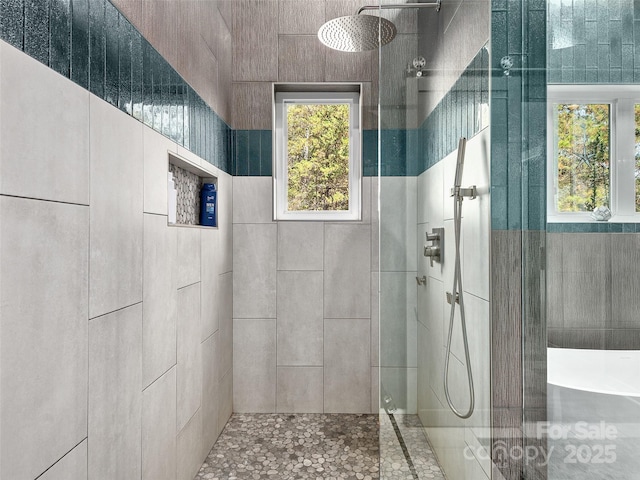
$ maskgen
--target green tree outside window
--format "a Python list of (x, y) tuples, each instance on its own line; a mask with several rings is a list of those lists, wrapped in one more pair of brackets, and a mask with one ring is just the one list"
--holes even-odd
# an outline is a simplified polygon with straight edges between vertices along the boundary
[(350, 108), (348, 104), (292, 104), (287, 107), (287, 194), (289, 211), (312, 211), (331, 210), (336, 211), (349, 210), (349, 160), (350, 156), (349, 135), (349, 112)]

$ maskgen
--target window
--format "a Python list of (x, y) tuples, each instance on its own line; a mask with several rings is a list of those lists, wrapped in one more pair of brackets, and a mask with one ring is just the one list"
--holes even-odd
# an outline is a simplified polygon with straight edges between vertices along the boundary
[(613, 214), (613, 222), (638, 222), (640, 215), (640, 87), (628, 85), (555, 85), (548, 88), (548, 222), (580, 222), (591, 221), (590, 213), (599, 206), (608, 206)]
[(274, 217), (279, 220), (360, 220), (361, 153), (360, 112), (359, 92), (351, 91), (278, 91), (276, 86), (274, 109), (275, 117), (274, 140)]

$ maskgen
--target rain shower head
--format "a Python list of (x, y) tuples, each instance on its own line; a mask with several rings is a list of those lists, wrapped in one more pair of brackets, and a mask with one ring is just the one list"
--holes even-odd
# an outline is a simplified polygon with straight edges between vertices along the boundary
[(440, 10), (441, 0), (428, 3), (408, 3), (361, 7), (355, 15), (340, 17), (330, 20), (321, 26), (318, 32), (318, 38), (326, 47), (345, 52), (361, 52), (373, 50), (390, 42), (395, 38), (397, 30), (394, 24), (385, 18), (360, 14), (366, 10), (421, 8), (429, 7), (436, 8), (436, 12)]

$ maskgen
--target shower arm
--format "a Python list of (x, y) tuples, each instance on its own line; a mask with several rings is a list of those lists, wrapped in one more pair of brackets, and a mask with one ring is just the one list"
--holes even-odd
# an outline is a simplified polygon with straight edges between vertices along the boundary
[(421, 8), (436, 8), (436, 11), (440, 11), (442, 0), (438, 0), (431, 3), (412, 3), (396, 4), (380, 5), (376, 6), (372, 5), (368, 5), (360, 7), (356, 13), (357, 16), (363, 12), (363, 11), (368, 10), (393, 9)]

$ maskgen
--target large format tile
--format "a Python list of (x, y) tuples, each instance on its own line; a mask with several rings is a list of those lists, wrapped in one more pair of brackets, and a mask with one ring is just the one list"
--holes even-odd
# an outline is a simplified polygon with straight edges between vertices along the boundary
[(221, 267), (221, 253), (219, 250), (219, 230), (213, 229), (201, 229), (201, 312), (201, 321), (202, 325), (201, 340), (203, 341), (219, 329), (219, 303), (223, 301), (220, 295), (219, 279)]
[(232, 370), (233, 354), (233, 273), (229, 272), (219, 276), (220, 296), (219, 294), (220, 301), (218, 305), (219, 319), (220, 344), (219, 346), (218, 373), (217, 380), (221, 381), (224, 376)]
[(85, 439), (75, 447), (38, 478), (38, 480), (87, 480), (87, 447), (88, 441)]
[(219, 396), (218, 365), (219, 334), (217, 331), (201, 344), (202, 352), (202, 397), (201, 404), (203, 433), (202, 431), (203, 454), (205, 457), (215, 442), (219, 432), (218, 422), (220, 401)]
[(284, 35), (301, 34), (316, 35), (319, 28), (325, 21), (325, 4), (324, 0), (308, 0), (304, 2), (297, 0), (279, 0), (279, 34)]
[(2, 131), (0, 135), (0, 193), (10, 195), (82, 204), (89, 204), (89, 93), (46, 66), (4, 42), (0, 42), (0, 54), (2, 58), (2, 68), (0, 74), (0, 110), (2, 118)]
[(236, 224), (233, 228), (234, 233), (233, 252), (233, 312), (234, 318), (276, 318), (276, 286), (277, 224)]
[(143, 133), (144, 165), (144, 212), (162, 215), (167, 215), (168, 209), (167, 187), (168, 161), (169, 152), (176, 152), (176, 144), (172, 142), (162, 135), (149, 128), (145, 128)]
[(289, 367), (279, 366), (277, 369), (277, 398), (276, 411), (280, 413), (323, 413), (323, 367)]
[(221, 273), (232, 272), (233, 235), (232, 215), (233, 207), (233, 177), (225, 173), (220, 173), (218, 180), (218, 217), (219, 245), (220, 265)]
[(90, 255), (89, 314), (91, 318), (140, 302), (142, 297), (143, 192), (141, 186), (143, 182), (143, 124), (96, 97), (91, 96), (90, 101), (91, 140), (90, 145), (91, 170), (90, 217)]
[(233, 54), (234, 72), (233, 81), (274, 81), (278, 79), (277, 59), (278, 49), (278, 2), (274, 1), (264, 2), (255, 2), (248, 0), (236, 0), (234, 4), (233, 29), (232, 28), (234, 49)]
[(89, 440), (88, 463), (89, 479), (140, 478), (142, 461), (141, 455), (142, 359), (142, 304), (138, 304), (92, 320), (89, 324), (89, 367), (88, 436)]
[(2, 367), (0, 382), (1, 421), (3, 441), (0, 448), (1, 478), (35, 478), (77, 444), (86, 436), (87, 394), (87, 305), (89, 212), (87, 207), (0, 196), (0, 279), (0, 303), (2, 311), (0, 319), (0, 363)]
[(370, 318), (370, 295), (371, 227), (367, 225), (341, 224), (325, 224), (324, 261), (324, 312), (325, 318)]
[(417, 291), (415, 277), (415, 272), (380, 272), (380, 367), (415, 367), (417, 361), (416, 357), (417, 339)]
[(181, 227), (170, 227), (177, 228), (177, 287), (180, 288), (199, 282), (201, 278), (201, 241), (199, 228)]
[(415, 177), (383, 177), (380, 181), (380, 271), (411, 271), (416, 269), (416, 255), (415, 248), (417, 209), (417, 182)]
[(180, 431), (186, 424), (200, 406), (202, 387), (202, 356), (200, 344), (201, 331), (200, 316), (200, 284), (194, 284), (178, 290), (177, 344), (177, 430)]
[(273, 216), (272, 203), (272, 177), (258, 177), (252, 176), (246, 177), (238, 176), (233, 179), (233, 223), (272, 223)]
[(176, 455), (176, 367), (172, 368), (143, 391), (142, 418), (142, 480), (174, 480), (177, 460)]
[(198, 409), (179, 433), (177, 437), (177, 480), (192, 480), (197, 473), (204, 459), (202, 455), (202, 417), (201, 410)]
[(638, 321), (638, 311), (640, 311), (640, 276), (637, 267), (640, 256), (640, 235), (636, 234), (615, 234), (611, 236), (611, 266), (612, 324), (612, 328), (639, 328)]
[(218, 431), (218, 436), (227, 423), (232, 414), (233, 406), (233, 372), (229, 371), (225, 376), (221, 378), (219, 385), (219, 392)]
[(371, 411), (371, 401), (370, 384), (371, 380), (370, 359), (370, 319), (325, 319), (324, 348), (325, 361), (324, 372), (324, 408), (326, 413), (367, 413)]
[(278, 253), (277, 266), (278, 270), (322, 270), (323, 266), (324, 224), (320, 222), (280, 222), (278, 225)]
[(278, 272), (277, 289), (277, 357), (278, 365), (296, 366), (321, 366), (323, 362), (323, 272), (280, 271)]
[(233, 350), (233, 408), (234, 412), (274, 413), (276, 405), (276, 321), (272, 319), (234, 319)]
[(168, 227), (164, 216), (145, 214), (144, 219), (143, 299), (143, 385), (147, 386), (165, 372), (176, 363), (176, 329), (177, 307), (176, 274), (176, 252), (177, 246), (176, 229)]
[[(232, 90), (233, 100), (232, 120), (233, 128), (240, 130), (267, 130), (272, 129), (272, 111), (273, 83), (265, 81), (249, 81), (241, 83), (234, 82)], [(277, 51), (274, 58), (275, 65), (277, 69)], [(235, 176), (234, 181), (239, 178)]]
[(279, 81), (286, 82), (310, 82), (317, 81), (324, 78), (324, 59), (328, 49), (319, 41), (317, 35), (280, 35), (278, 45), (278, 61)]

